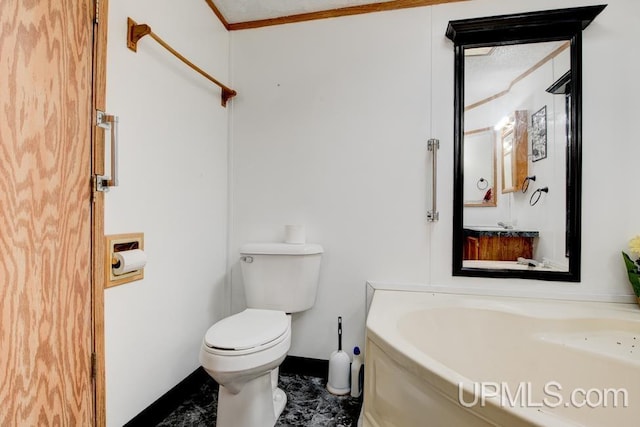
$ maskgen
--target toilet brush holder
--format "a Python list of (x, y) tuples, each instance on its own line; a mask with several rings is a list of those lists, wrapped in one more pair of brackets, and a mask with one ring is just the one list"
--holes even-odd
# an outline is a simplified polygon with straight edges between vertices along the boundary
[(342, 321), (341, 317), (338, 317), (338, 350), (332, 352), (329, 361), (329, 367), (327, 389), (330, 393), (337, 395), (347, 395), (350, 391), (350, 356), (342, 350)]

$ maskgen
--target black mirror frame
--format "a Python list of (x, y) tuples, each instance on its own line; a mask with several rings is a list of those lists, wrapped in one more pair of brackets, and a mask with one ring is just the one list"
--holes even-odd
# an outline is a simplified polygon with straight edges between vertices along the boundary
[[(450, 21), (445, 34), (454, 44), (454, 195), (453, 218), (453, 276), (516, 278), (571, 282), (580, 282), (581, 248), (581, 231), (582, 123), (582, 40), (581, 33), (607, 5), (581, 7)], [(567, 251), (570, 255), (568, 272), (530, 270), (491, 269), (463, 267), (463, 251), (464, 237), (463, 233), (464, 131), (464, 49), (494, 45), (507, 45), (538, 42), (558, 41), (570, 40), (571, 86), (570, 100), (571, 104), (569, 130), (571, 136), (567, 150), (567, 231)]]

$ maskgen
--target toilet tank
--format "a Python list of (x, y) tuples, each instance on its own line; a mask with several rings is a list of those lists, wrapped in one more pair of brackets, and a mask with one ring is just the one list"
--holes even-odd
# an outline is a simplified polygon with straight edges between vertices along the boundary
[(257, 308), (283, 311), (287, 313), (303, 311), (312, 307), (315, 302), (318, 284), (321, 257), (324, 249), (318, 244), (257, 243), (247, 243), (240, 248), (241, 257), (240, 261), (246, 300), (248, 308)]

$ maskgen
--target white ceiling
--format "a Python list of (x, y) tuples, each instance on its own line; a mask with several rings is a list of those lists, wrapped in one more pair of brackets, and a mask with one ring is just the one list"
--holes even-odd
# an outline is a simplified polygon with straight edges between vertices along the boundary
[(322, 11), (347, 7), (386, 2), (392, 0), (277, 0), (213, 0), (213, 2), (228, 23), (235, 23), (252, 21), (275, 18), (312, 12)]
[[(537, 63), (566, 42), (562, 41), (537, 43), (504, 46), (498, 46), (490, 55), (465, 57), (465, 106), (494, 95), (508, 89), (510, 85), (516, 78), (532, 68)], [(561, 69), (559, 76), (565, 71)]]

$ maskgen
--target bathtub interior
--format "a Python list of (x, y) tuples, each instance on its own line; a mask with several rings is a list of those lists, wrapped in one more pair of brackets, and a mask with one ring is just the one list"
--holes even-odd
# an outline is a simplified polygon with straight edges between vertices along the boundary
[[(587, 425), (626, 425), (633, 409), (602, 405), (591, 408), (577, 408), (569, 403), (571, 392), (576, 389), (625, 389), (630, 399), (640, 399), (640, 312), (633, 318), (627, 306), (619, 311), (620, 304), (609, 304), (527, 300), (516, 298), (508, 299), (430, 294), (408, 293), (400, 309), (396, 300), (390, 304), (376, 304), (376, 295), (369, 318), (379, 315), (378, 309), (384, 310), (388, 328), (376, 328), (376, 321), (368, 322), (367, 337), (367, 361), (375, 371), (369, 371), (375, 387), (368, 392), (375, 394), (392, 386), (381, 386), (379, 375), (386, 379), (375, 357), (383, 355), (397, 364), (396, 373), (400, 370), (408, 371), (422, 383), (432, 384), (432, 393), (447, 396), (448, 401), (457, 400), (457, 385), (461, 382), (469, 385), (480, 382), (505, 383), (513, 392), (522, 384), (529, 384), (528, 402), (521, 409), (530, 422), (542, 413), (561, 420), (560, 425), (582, 424)], [(559, 384), (554, 390), (562, 396), (550, 402), (564, 402), (554, 407), (532, 408), (531, 402), (537, 403), (549, 398), (544, 388), (549, 383)], [(435, 399), (431, 396), (420, 398), (423, 403)], [(458, 403), (454, 402), (454, 408), (466, 412)], [(407, 407), (400, 412), (412, 413)], [(365, 393), (365, 415), (368, 398)]]

